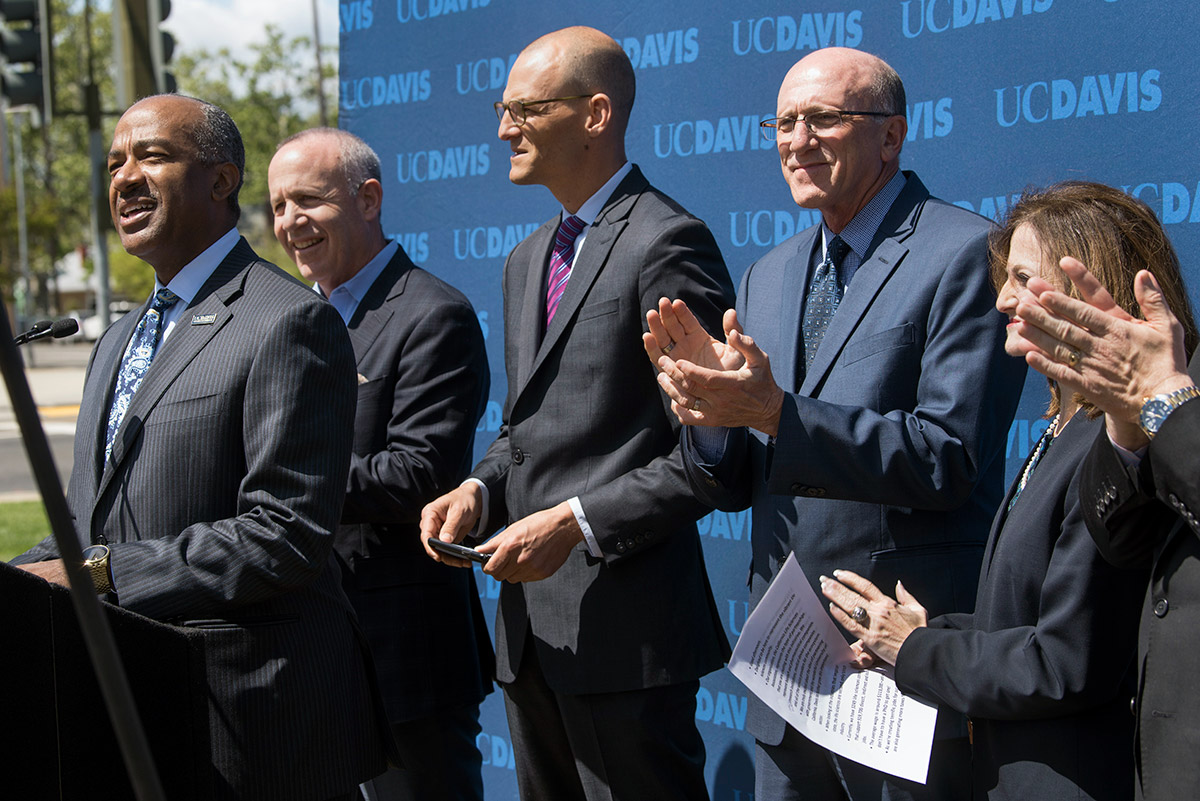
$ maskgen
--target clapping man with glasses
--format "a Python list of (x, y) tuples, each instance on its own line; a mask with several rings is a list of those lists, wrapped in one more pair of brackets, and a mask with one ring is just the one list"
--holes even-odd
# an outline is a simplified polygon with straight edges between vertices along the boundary
[[(500, 435), (463, 485), (424, 507), (421, 537), (457, 542), (473, 531), (486, 535), (507, 527), (477, 548), (490, 556), (482, 570), (502, 582), (496, 627), (497, 678), (504, 690), (521, 796), (526, 801), (705, 799), (704, 748), (694, 720), (699, 677), (721, 666), (729, 651), (705, 573), (695, 520), (710, 511), (689, 489), (679, 448), (679, 426), (641, 351), (646, 309), (664, 295), (684, 298), (699, 320), (719, 332), (722, 311), (732, 302), (732, 284), (714, 239), (706, 226), (652, 186), (625, 157), (624, 136), (634, 98), (634, 70), (615, 40), (591, 28), (568, 28), (537, 39), (515, 61), (497, 109), (500, 138), (511, 147), (510, 181), (546, 186), (563, 210), (511, 251), (504, 270), (504, 349), (508, 389)], [(455, 563), (427, 546), (431, 557)]]
[[(812, 53), (793, 66), (781, 84), (775, 116), (762, 122), (763, 135), (776, 144), (784, 177), (798, 206), (820, 210), (823, 222), (787, 240), (747, 269), (735, 309), (725, 313), (723, 340), (713, 339), (699, 327), (686, 301), (664, 298), (650, 311), (645, 350), (660, 371), (659, 382), (685, 429), (682, 442), (689, 479), (698, 496), (724, 510), (753, 507), (750, 601), (756, 605), (789, 554), (794, 553), (812, 583), (838, 569), (849, 569), (888, 589), (903, 575), (906, 587), (928, 604), (930, 615), (972, 609), (982, 549), (1003, 491), (1005, 438), (1023, 385), (1023, 367), (1003, 357), (1004, 320), (994, 309), (987, 264), (988, 220), (931, 197), (917, 176), (898, 167), (907, 129), (904, 87), (895, 71), (880, 59), (859, 51), (831, 47)], [(900, 780), (843, 759), (812, 744), (752, 696), (746, 727), (757, 739), (755, 796), (764, 799), (959, 799), (969, 797), (969, 756), (961, 718), (942, 713), (927, 786)]]

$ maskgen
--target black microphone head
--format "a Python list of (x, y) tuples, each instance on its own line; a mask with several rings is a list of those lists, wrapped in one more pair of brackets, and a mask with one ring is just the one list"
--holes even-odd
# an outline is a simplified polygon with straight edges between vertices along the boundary
[(73, 335), (79, 330), (79, 324), (76, 319), (69, 317), (55, 321), (52, 325), (50, 335), (54, 338), (61, 338)]

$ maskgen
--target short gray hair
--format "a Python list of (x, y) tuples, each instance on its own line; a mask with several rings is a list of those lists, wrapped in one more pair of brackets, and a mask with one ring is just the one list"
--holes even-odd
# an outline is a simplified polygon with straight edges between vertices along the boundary
[(339, 165), (351, 196), (355, 196), (366, 181), (373, 179), (381, 182), (382, 178), (381, 162), (375, 151), (361, 138), (345, 130), (327, 127), (318, 127), (299, 132), (285, 139), (278, 145), (276, 152), (294, 142), (313, 136), (330, 136), (337, 140), (339, 148)]

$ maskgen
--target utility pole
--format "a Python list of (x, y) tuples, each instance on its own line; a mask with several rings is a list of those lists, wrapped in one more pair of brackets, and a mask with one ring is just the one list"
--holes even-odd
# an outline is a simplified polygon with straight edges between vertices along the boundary
[(314, 34), (314, 48), (316, 56), (317, 84), (320, 123), (323, 128), (328, 126), (328, 119), (326, 99), (323, 77), (323, 63), (321, 49), (320, 31), (317, 0), (311, 0)]

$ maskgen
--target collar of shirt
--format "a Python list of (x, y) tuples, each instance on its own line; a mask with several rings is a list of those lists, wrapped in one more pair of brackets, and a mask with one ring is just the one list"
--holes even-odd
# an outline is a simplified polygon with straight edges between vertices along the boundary
[[(853, 218), (838, 235), (842, 238), (851, 249), (844, 258), (839, 270), (844, 286), (848, 287), (853, 276), (888, 212), (906, 184), (907, 178), (899, 170)], [(822, 222), (823, 239), (821, 252), (823, 260), (829, 241), (836, 235)]]
[[(399, 246), (395, 240), (391, 240), (361, 269), (350, 279), (334, 289), (327, 297), (347, 325), (353, 317), (359, 305), (375, 281), (398, 250)], [(324, 295), (319, 285), (314, 285), (315, 290)]]
[[(622, 180), (631, 172), (633, 165), (627, 161), (614, 175), (575, 212), (575, 216), (584, 222), (584, 227), (574, 243), (572, 266), (581, 251), (591, 226)], [(564, 208), (562, 212), (562, 220), (571, 214)]]
[[(180, 270), (166, 286), (181, 299), (167, 310), (163, 320), (162, 342), (166, 341), (176, 324), (184, 315), (204, 284), (239, 241), (240, 235), (235, 226)], [(154, 293), (158, 292), (163, 287), (156, 279)]]

